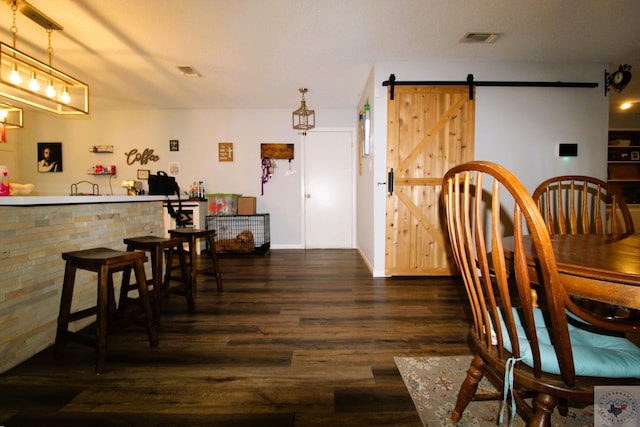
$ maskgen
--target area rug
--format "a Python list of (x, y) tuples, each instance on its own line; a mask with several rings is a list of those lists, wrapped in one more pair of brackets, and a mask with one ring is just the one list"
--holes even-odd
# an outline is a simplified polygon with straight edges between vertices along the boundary
[[(418, 412), (424, 426), (488, 426), (497, 426), (500, 412), (500, 401), (472, 401), (464, 411), (462, 419), (456, 424), (448, 420), (455, 404), (459, 388), (466, 375), (467, 370), (472, 360), (472, 356), (449, 356), (447, 357), (416, 357), (412, 358), (396, 357), (395, 361)], [(593, 406), (588, 406), (584, 408), (569, 408), (568, 417), (561, 417), (556, 411), (552, 416), (552, 426), (594, 426)], [(495, 387), (484, 377), (479, 386), (479, 390), (487, 392), (495, 392)], [(512, 425), (517, 426), (525, 426), (524, 421), (517, 415)], [(505, 415), (502, 425), (509, 426), (506, 414)]]

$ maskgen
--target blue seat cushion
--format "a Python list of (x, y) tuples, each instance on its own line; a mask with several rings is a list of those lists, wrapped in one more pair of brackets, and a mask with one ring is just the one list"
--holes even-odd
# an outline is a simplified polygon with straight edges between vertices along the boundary
[[(600, 334), (575, 325), (570, 323), (569, 330), (573, 352), (573, 357), (576, 375), (612, 378), (640, 378), (640, 348), (623, 337)], [(547, 373), (560, 374), (559, 366), (549, 332), (546, 326), (543, 312), (537, 307), (534, 311), (534, 317), (541, 353), (542, 370)], [(520, 319), (520, 313), (514, 308), (515, 317), (522, 362), (533, 368), (533, 358), (531, 348)], [(505, 341), (505, 348), (511, 352), (512, 348), (502, 316), (500, 320)]]

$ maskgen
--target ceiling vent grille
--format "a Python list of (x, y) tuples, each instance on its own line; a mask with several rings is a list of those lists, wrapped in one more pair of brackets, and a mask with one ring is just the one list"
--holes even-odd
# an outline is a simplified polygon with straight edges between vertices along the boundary
[(460, 41), (460, 43), (494, 43), (501, 35), (501, 33), (496, 33), (486, 32), (488, 33), (480, 32), (469, 32), (464, 35)]
[(190, 77), (201, 77), (201, 75), (196, 69), (191, 66), (177, 66), (178, 70), (182, 73), (183, 76)]

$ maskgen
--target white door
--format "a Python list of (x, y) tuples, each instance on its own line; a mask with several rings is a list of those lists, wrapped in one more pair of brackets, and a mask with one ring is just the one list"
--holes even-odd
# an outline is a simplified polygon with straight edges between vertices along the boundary
[(353, 248), (354, 234), (355, 193), (354, 188), (354, 141), (353, 130), (313, 130), (303, 137), (304, 153), (304, 232), (305, 248)]

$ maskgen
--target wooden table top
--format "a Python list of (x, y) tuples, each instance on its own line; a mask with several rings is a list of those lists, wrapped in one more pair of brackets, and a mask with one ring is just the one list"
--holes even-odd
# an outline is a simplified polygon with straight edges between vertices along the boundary
[[(556, 256), (558, 269), (563, 282), (570, 293), (581, 296), (634, 308), (640, 308), (640, 234), (603, 235), (591, 234), (582, 235), (554, 235), (551, 240)], [(513, 238), (506, 238), (504, 242), (505, 250), (513, 250)], [(531, 249), (532, 241), (530, 237), (525, 236), (525, 249), (528, 253), (532, 253)]]

